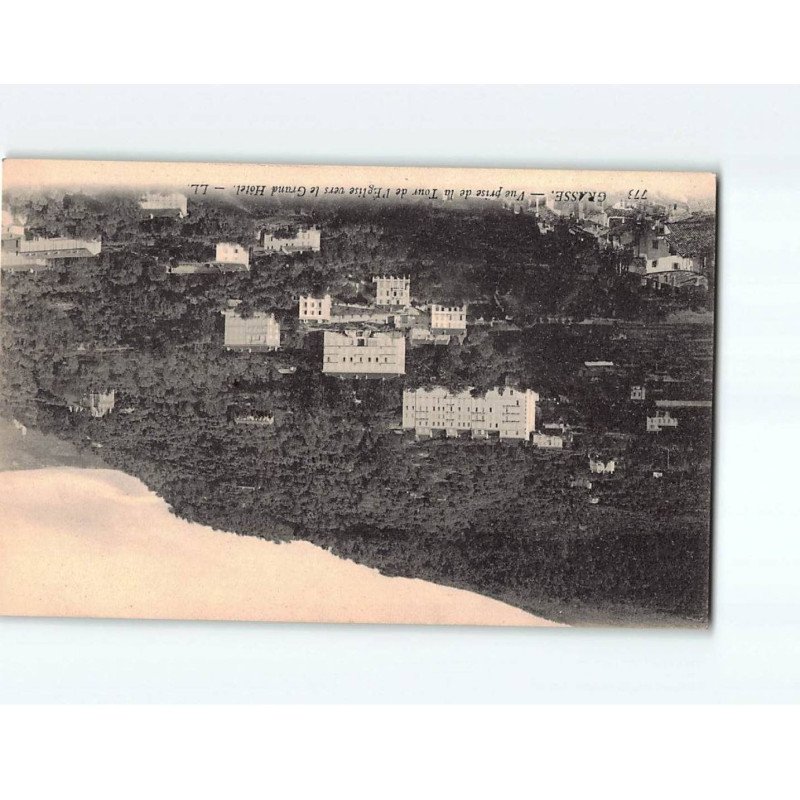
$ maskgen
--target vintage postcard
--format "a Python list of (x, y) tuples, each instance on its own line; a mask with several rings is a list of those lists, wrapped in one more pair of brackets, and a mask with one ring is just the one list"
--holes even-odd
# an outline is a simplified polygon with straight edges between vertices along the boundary
[(704, 626), (709, 621), (716, 210), (716, 177), (707, 173), (458, 169), (32, 160), (3, 161), (0, 351), (0, 615), (543, 626), (558, 625)]

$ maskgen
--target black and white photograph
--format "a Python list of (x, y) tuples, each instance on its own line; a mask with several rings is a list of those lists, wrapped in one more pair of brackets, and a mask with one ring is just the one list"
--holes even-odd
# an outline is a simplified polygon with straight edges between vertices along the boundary
[(717, 208), (715, 174), (697, 172), (286, 166), (211, 163), (11, 160), (3, 168), (0, 423), (0, 546), (0, 612), (5, 615), (534, 626), (706, 627), (710, 619)]

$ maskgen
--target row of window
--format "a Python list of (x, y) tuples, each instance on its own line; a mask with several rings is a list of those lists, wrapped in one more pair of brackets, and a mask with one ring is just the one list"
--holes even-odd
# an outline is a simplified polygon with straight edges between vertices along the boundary
[[(435, 405), (431, 406), (423, 405), (407, 404), (406, 407), (407, 410), (450, 412), (457, 411), (462, 412), (462, 406), (444, 405)], [(487, 408), (477, 405), (475, 407), (465, 406), (463, 410), (467, 412), (474, 411), (486, 412)], [(499, 410), (511, 413), (509, 406), (505, 405)], [(515, 404), (511, 409), (521, 406), (518, 398)], [(493, 408), (488, 406), (488, 412), (492, 414)]]
[[(368, 356), (365, 362), (370, 363), (390, 363), (389, 357), (385, 356), (382, 362), (379, 356), (374, 356), (376, 357)], [(341, 363), (354, 363), (354, 356), (341, 356)], [(339, 357), (326, 356), (325, 361), (328, 363), (339, 363)], [(357, 356), (355, 359), (355, 363), (365, 363), (364, 356)], [(391, 363), (395, 363), (393, 359)]]
[[(455, 426), (442, 426), (422, 424), (417, 424), (414, 428), (424, 430), (428, 429), (435, 430), (444, 429), (448, 427), (454, 427), (459, 428)], [(463, 430), (471, 430), (478, 432), (489, 429), (492, 429), (492, 423), (488, 423), (490, 425), (479, 428), (460, 428)], [(511, 433), (515, 433), (517, 429), (508, 429), (504, 428), (504, 431)], [(499, 429), (499, 423), (494, 423), (494, 429)]]

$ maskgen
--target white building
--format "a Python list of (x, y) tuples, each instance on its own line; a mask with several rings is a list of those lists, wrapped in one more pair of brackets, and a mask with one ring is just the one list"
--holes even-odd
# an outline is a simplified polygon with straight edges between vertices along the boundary
[(77, 403), (74, 402), (68, 405), (69, 410), (74, 413), (80, 413), (88, 410), (91, 416), (97, 418), (103, 417), (114, 409), (115, 403), (115, 389), (104, 391), (92, 391)]
[(221, 242), (216, 244), (216, 254), (215, 261), (221, 263), (243, 265), (249, 269), (249, 249), (238, 244), (226, 242)]
[(399, 306), (404, 307), (410, 305), (410, 278), (406, 277), (382, 276), (374, 276), (373, 281), (376, 285), (376, 304), (380, 306)]
[(642, 385), (636, 385), (631, 387), (630, 394), (630, 399), (634, 401), (644, 401), (646, 398), (646, 387)]
[(100, 239), (79, 239), (60, 237), (54, 238), (37, 238), (29, 240), (21, 239), (17, 240), (16, 250), (19, 254), (33, 257), (48, 258), (58, 258), (91, 257), (99, 255), (102, 249), (102, 243)]
[(564, 445), (564, 437), (559, 435), (553, 435), (541, 433), (534, 433), (532, 437), (532, 442), (534, 446), (546, 449), (563, 449)]
[(676, 428), (678, 425), (678, 419), (674, 417), (667, 411), (656, 411), (655, 416), (647, 416), (646, 423), (646, 428), (647, 432), (659, 432), (665, 428)]
[(536, 403), (539, 398), (537, 394), (531, 390), (522, 391), (510, 388), (491, 389), (482, 397), (473, 397), (469, 390), (456, 393), (439, 387), (432, 389), (403, 390), (403, 429), (414, 429), (419, 436), (429, 435), (435, 431), (445, 431), (449, 436), (465, 431), (470, 432), (473, 438), (483, 438), (494, 435), (507, 439), (529, 439), (535, 428)]
[(300, 296), (299, 301), (299, 319), (322, 322), (330, 321), (332, 313), (332, 299), (330, 294), (326, 294), (323, 298), (315, 298), (311, 296)]
[(323, 373), (341, 376), (375, 376), (400, 375), (405, 374), (405, 336), (395, 331), (383, 332), (348, 330), (343, 332), (324, 331)]
[(262, 350), (274, 350), (280, 348), (280, 326), (273, 314), (269, 314), (262, 312), (256, 312), (250, 317), (244, 317), (235, 310), (230, 309), (223, 312), (225, 319), (224, 346), (231, 349)]
[(431, 307), (431, 331), (466, 331), (466, 318), (467, 306), (446, 306), (434, 304)]
[(269, 414), (259, 415), (249, 414), (247, 415), (238, 415), (234, 417), (235, 424), (240, 424), (260, 426), (273, 426), (275, 421), (274, 414)]
[(695, 271), (695, 264), (693, 259), (677, 255), (667, 255), (650, 259), (646, 262), (645, 269), (645, 275), (649, 275), (662, 272), (683, 271), (691, 272)]
[(150, 213), (150, 217), (170, 215), (176, 213), (181, 218), (187, 217), (188, 211), (188, 204), (186, 195), (180, 193), (148, 192), (139, 199), (139, 207)]
[(267, 251), (272, 252), (297, 253), (306, 251), (319, 252), (321, 248), (321, 230), (316, 227), (301, 227), (291, 236), (276, 236), (268, 231), (263, 231), (261, 237), (261, 246)]
[(614, 459), (605, 462), (601, 459), (595, 458), (589, 458), (589, 469), (591, 473), (600, 474), (612, 474), (615, 472), (616, 464)]

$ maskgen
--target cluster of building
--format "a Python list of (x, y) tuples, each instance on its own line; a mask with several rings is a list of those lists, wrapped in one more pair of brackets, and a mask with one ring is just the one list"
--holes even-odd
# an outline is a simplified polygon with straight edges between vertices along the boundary
[[(321, 245), (321, 230), (315, 226), (300, 226), (291, 228), (285, 233), (266, 230), (260, 231), (258, 239), (260, 247), (267, 252), (286, 253), (319, 252)], [(182, 219), (188, 216), (188, 200), (185, 194), (177, 192), (148, 191), (138, 198), (138, 206), (152, 219), (159, 217), (176, 217)], [(218, 256), (217, 261), (223, 261)]]
[[(449, 344), (453, 337), (463, 342), (467, 328), (467, 309), (465, 305), (453, 306), (434, 304), (427, 306), (412, 305), (410, 279), (406, 276), (374, 276), (375, 303), (368, 305), (338, 303), (328, 293), (321, 297), (303, 296), (299, 297), (298, 316), (302, 323), (325, 329), (323, 344), (323, 371), (329, 374), (376, 376), (404, 374), (406, 340), (412, 346), (423, 344)], [(364, 325), (376, 326), (371, 329)]]
[[(676, 429), (679, 424), (679, 418), (674, 415), (673, 411), (683, 409), (690, 413), (701, 411), (710, 411), (712, 407), (712, 400), (686, 399), (657, 399), (651, 412), (647, 413), (645, 426), (648, 433), (659, 433), (665, 430)], [(635, 402), (645, 402), (647, 394), (645, 385), (633, 385), (630, 391), (630, 399)]]
[(693, 287), (708, 288), (708, 280), (701, 272), (695, 259), (674, 253), (669, 238), (670, 230), (667, 224), (661, 220), (644, 218), (625, 218), (609, 231), (608, 240), (610, 245), (618, 249), (632, 249), (634, 257), (628, 271), (640, 276), (643, 285), (660, 286), (670, 286), (676, 288)]
[(680, 289), (690, 287), (708, 289), (708, 281), (696, 259), (678, 253), (670, 238), (669, 222), (685, 219), (692, 212), (683, 204), (673, 203), (668, 205), (632, 200), (621, 200), (607, 207), (605, 203), (592, 198), (580, 200), (558, 200), (550, 196), (543, 202), (544, 210), (536, 209), (540, 231), (544, 233), (553, 229), (553, 219), (566, 218), (574, 232), (588, 233), (604, 245), (617, 250), (629, 250), (633, 252), (633, 260), (628, 270), (639, 276), (642, 284), (657, 287), (668, 286)]
[[(332, 377), (399, 377), (406, 373), (406, 346), (446, 345), (455, 339), (461, 343), (467, 333), (467, 305), (412, 304), (409, 276), (375, 275), (375, 301), (364, 306), (339, 302), (329, 294), (299, 297), (298, 316), (302, 324), (322, 330), (322, 372)], [(562, 450), (571, 440), (564, 430), (536, 430), (536, 406), (539, 396), (533, 391), (504, 387), (491, 389), (482, 397), (473, 397), (470, 390), (455, 392), (439, 387), (431, 389), (404, 389), (402, 401), (402, 428), (425, 438), (441, 432), (447, 437), (494, 438), (528, 441), (543, 449)], [(622, 202), (608, 208), (595, 201), (547, 201), (539, 224), (548, 230), (556, 217), (568, 216), (571, 225), (598, 238), (612, 248), (634, 252), (630, 270), (642, 276), (642, 282), (680, 287), (708, 285), (706, 278), (698, 272), (693, 259), (672, 253), (666, 217), (653, 218), (637, 206)], [(26, 239), (25, 223), (3, 211), (2, 266), (13, 270), (53, 266), (58, 260), (97, 257), (103, 248), (100, 240), (57, 238)], [(233, 301), (224, 312), (224, 348), (251, 352), (280, 350), (282, 330), (274, 314), (262, 312), (242, 313)], [(184, 274), (250, 270), (251, 248), (236, 242), (217, 242), (213, 262), (180, 262), (169, 267), (171, 273)], [(258, 245), (266, 252), (289, 254), (320, 251), (321, 235), (319, 227), (299, 227), (283, 233), (260, 231)], [(187, 198), (184, 194), (150, 192), (140, 197), (139, 207), (150, 216), (188, 216)], [(646, 431), (656, 433), (678, 426), (677, 408), (710, 406), (710, 402), (657, 400), (653, 412), (646, 415)], [(94, 391), (69, 405), (70, 410), (102, 418), (114, 408), (114, 390)], [(612, 361), (585, 362), (583, 370), (589, 377), (616, 369)], [(237, 424), (273, 425), (275, 416), (246, 414), (236, 417)], [(614, 471), (614, 461), (590, 460), (590, 472), (601, 474)], [(645, 385), (631, 386), (630, 400), (644, 403), (647, 396)]]
[[(214, 261), (180, 261), (169, 266), (168, 271), (172, 274), (211, 274), (223, 272), (250, 271), (251, 248), (235, 242), (217, 242)], [(320, 250), (320, 228), (300, 228), (292, 236), (279, 238), (265, 232), (260, 235), (260, 244), (264, 252), (295, 253)]]
[[(302, 296), (299, 300), (299, 318), (303, 323), (323, 328), (323, 374), (344, 377), (382, 377), (404, 375), (406, 344), (449, 344), (454, 337), (463, 342), (467, 329), (467, 306), (434, 304), (423, 306), (412, 305), (410, 279), (405, 276), (382, 275), (372, 278), (375, 285), (375, 303), (369, 306), (338, 305), (328, 293), (322, 297)], [(441, 387), (403, 390), (402, 403), (402, 430), (413, 431), (419, 439), (443, 433), (448, 438), (499, 439), (531, 441), (535, 446), (548, 449), (563, 449), (566, 437), (560, 433), (536, 433), (536, 404), (539, 397), (534, 391), (502, 387), (491, 389), (478, 398), (468, 389), (457, 393)], [(351, 321), (374, 324), (381, 329), (348, 328)]]
[(334, 301), (331, 295), (327, 294), (322, 297), (301, 296), (299, 300), (298, 312), (300, 320), (307, 323), (315, 323), (323, 326), (327, 324), (348, 324), (369, 323), (377, 325), (391, 325), (394, 318), (393, 312), (388, 308), (340, 303)]
[(655, 401), (655, 410), (653, 414), (647, 416), (646, 427), (647, 432), (658, 433), (666, 429), (676, 429), (680, 419), (673, 414), (674, 409), (684, 409), (689, 414), (696, 413), (700, 411), (711, 411), (713, 401), (688, 399), (678, 400), (660, 399)]
[(376, 293), (375, 303), (370, 305), (361, 305), (338, 303), (327, 293), (323, 297), (303, 296), (299, 297), (299, 317), (301, 321), (322, 324), (333, 324), (352, 321), (373, 322), (385, 325), (394, 323), (395, 317), (401, 317), (420, 313), (411, 305), (410, 286), (410, 277), (376, 276), (373, 280)]
[(71, 260), (93, 258), (99, 256), (102, 250), (102, 243), (100, 239), (84, 239), (61, 237), (44, 238), (46, 237), (26, 238), (26, 226), (4, 209), (3, 214), (2, 237), (0, 241), (0, 267), (12, 271), (32, 271), (51, 268), (57, 265)]
[[(299, 319), (323, 330), (322, 371), (325, 375), (348, 378), (379, 378), (405, 375), (406, 337), (414, 344), (423, 337), (447, 337), (466, 334), (466, 307), (434, 304), (423, 310), (411, 305), (410, 278), (380, 275), (373, 279), (376, 286), (376, 302), (370, 306), (338, 305), (328, 293), (322, 297), (304, 296), (299, 299)], [(492, 389), (481, 397), (474, 397), (470, 390), (455, 392), (439, 387), (430, 389), (404, 389), (402, 401), (402, 428), (422, 438), (442, 433), (447, 437), (493, 438), (530, 441), (536, 446), (551, 449), (563, 449), (565, 437), (551, 433), (536, 434), (536, 404), (539, 398), (534, 391), (505, 387)], [(280, 327), (273, 315), (259, 312), (244, 318), (235, 307), (225, 310), (225, 347), (233, 349), (272, 350), (280, 348)], [(355, 321), (380, 325), (379, 329), (348, 326)]]

